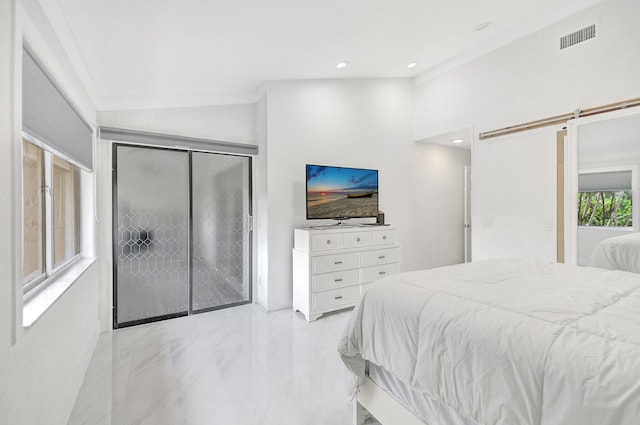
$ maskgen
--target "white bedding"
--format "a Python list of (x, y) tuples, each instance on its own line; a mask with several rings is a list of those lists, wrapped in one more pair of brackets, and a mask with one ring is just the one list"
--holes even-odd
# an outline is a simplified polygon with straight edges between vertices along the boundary
[(597, 245), (592, 254), (590, 264), (591, 266), (613, 270), (619, 270), (640, 273), (640, 233), (633, 233), (628, 235), (614, 237), (606, 239)]
[(369, 363), (369, 378), (379, 387), (391, 395), (425, 423), (439, 425), (479, 425), (475, 422), (462, 416), (455, 410), (433, 399), (423, 392), (416, 391), (382, 368), (372, 363)]
[(338, 348), (344, 362), (359, 378), (363, 378), (365, 359), (379, 365), (413, 389), (422, 392), (481, 425), (640, 425), (640, 276), (628, 273), (523, 260), (495, 260), (394, 275), (377, 282), (364, 295), (351, 317)]

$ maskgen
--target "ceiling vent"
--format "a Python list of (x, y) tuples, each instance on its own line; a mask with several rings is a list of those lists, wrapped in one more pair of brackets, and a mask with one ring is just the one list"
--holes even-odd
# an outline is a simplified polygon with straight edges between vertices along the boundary
[(597, 25), (593, 24), (589, 26), (564, 36), (560, 40), (560, 49), (562, 50), (575, 45), (596, 37), (596, 26)]

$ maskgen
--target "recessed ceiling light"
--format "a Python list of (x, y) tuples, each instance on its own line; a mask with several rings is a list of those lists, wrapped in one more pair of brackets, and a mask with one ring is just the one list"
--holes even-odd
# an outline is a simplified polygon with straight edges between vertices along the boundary
[(464, 139), (455, 139), (457, 140), (452, 140), (452, 143), (457, 144), (464, 142)]
[(345, 61), (343, 62), (338, 62), (340, 63), (336, 64), (336, 68), (340, 69), (345, 68), (348, 64), (349, 63)]
[(411, 62), (413, 63), (409, 63), (407, 66), (407, 68), (412, 68), (416, 66), (417, 64), (417, 62)]
[(487, 21), (487, 22), (482, 23), (476, 26), (475, 29), (476, 31), (480, 31), (485, 29), (491, 25), (492, 23), (491, 21)]

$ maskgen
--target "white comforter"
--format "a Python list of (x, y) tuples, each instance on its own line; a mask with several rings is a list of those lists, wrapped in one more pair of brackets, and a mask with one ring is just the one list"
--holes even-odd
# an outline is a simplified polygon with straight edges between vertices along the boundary
[(381, 366), (417, 391), (423, 392), (481, 425), (640, 425), (640, 276), (629, 273), (520, 260), (497, 260), (398, 274), (379, 281), (366, 293), (351, 317), (338, 348), (345, 364), (361, 379), (364, 375), (365, 359)]
[(606, 239), (598, 244), (592, 253), (590, 266), (614, 270), (621, 270), (636, 273), (640, 273), (640, 233), (634, 233), (627, 235), (614, 237)]

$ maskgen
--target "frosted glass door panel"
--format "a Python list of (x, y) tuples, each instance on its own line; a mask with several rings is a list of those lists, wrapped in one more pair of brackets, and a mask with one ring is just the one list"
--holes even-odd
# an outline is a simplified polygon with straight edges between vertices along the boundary
[(248, 228), (250, 212), (250, 159), (246, 157), (228, 155), (201, 153), (192, 153), (192, 224), (193, 228), (192, 259), (192, 311), (206, 310), (227, 305), (243, 303), (251, 301), (250, 268), (250, 233)]
[(189, 282), (189, 168), (188, 153), (157, 149), (117, 146), (117, 213), (115, 241), (116, 249), (116, 268), (117, 324), (141, 322), (150, 319), (188, 314)]

